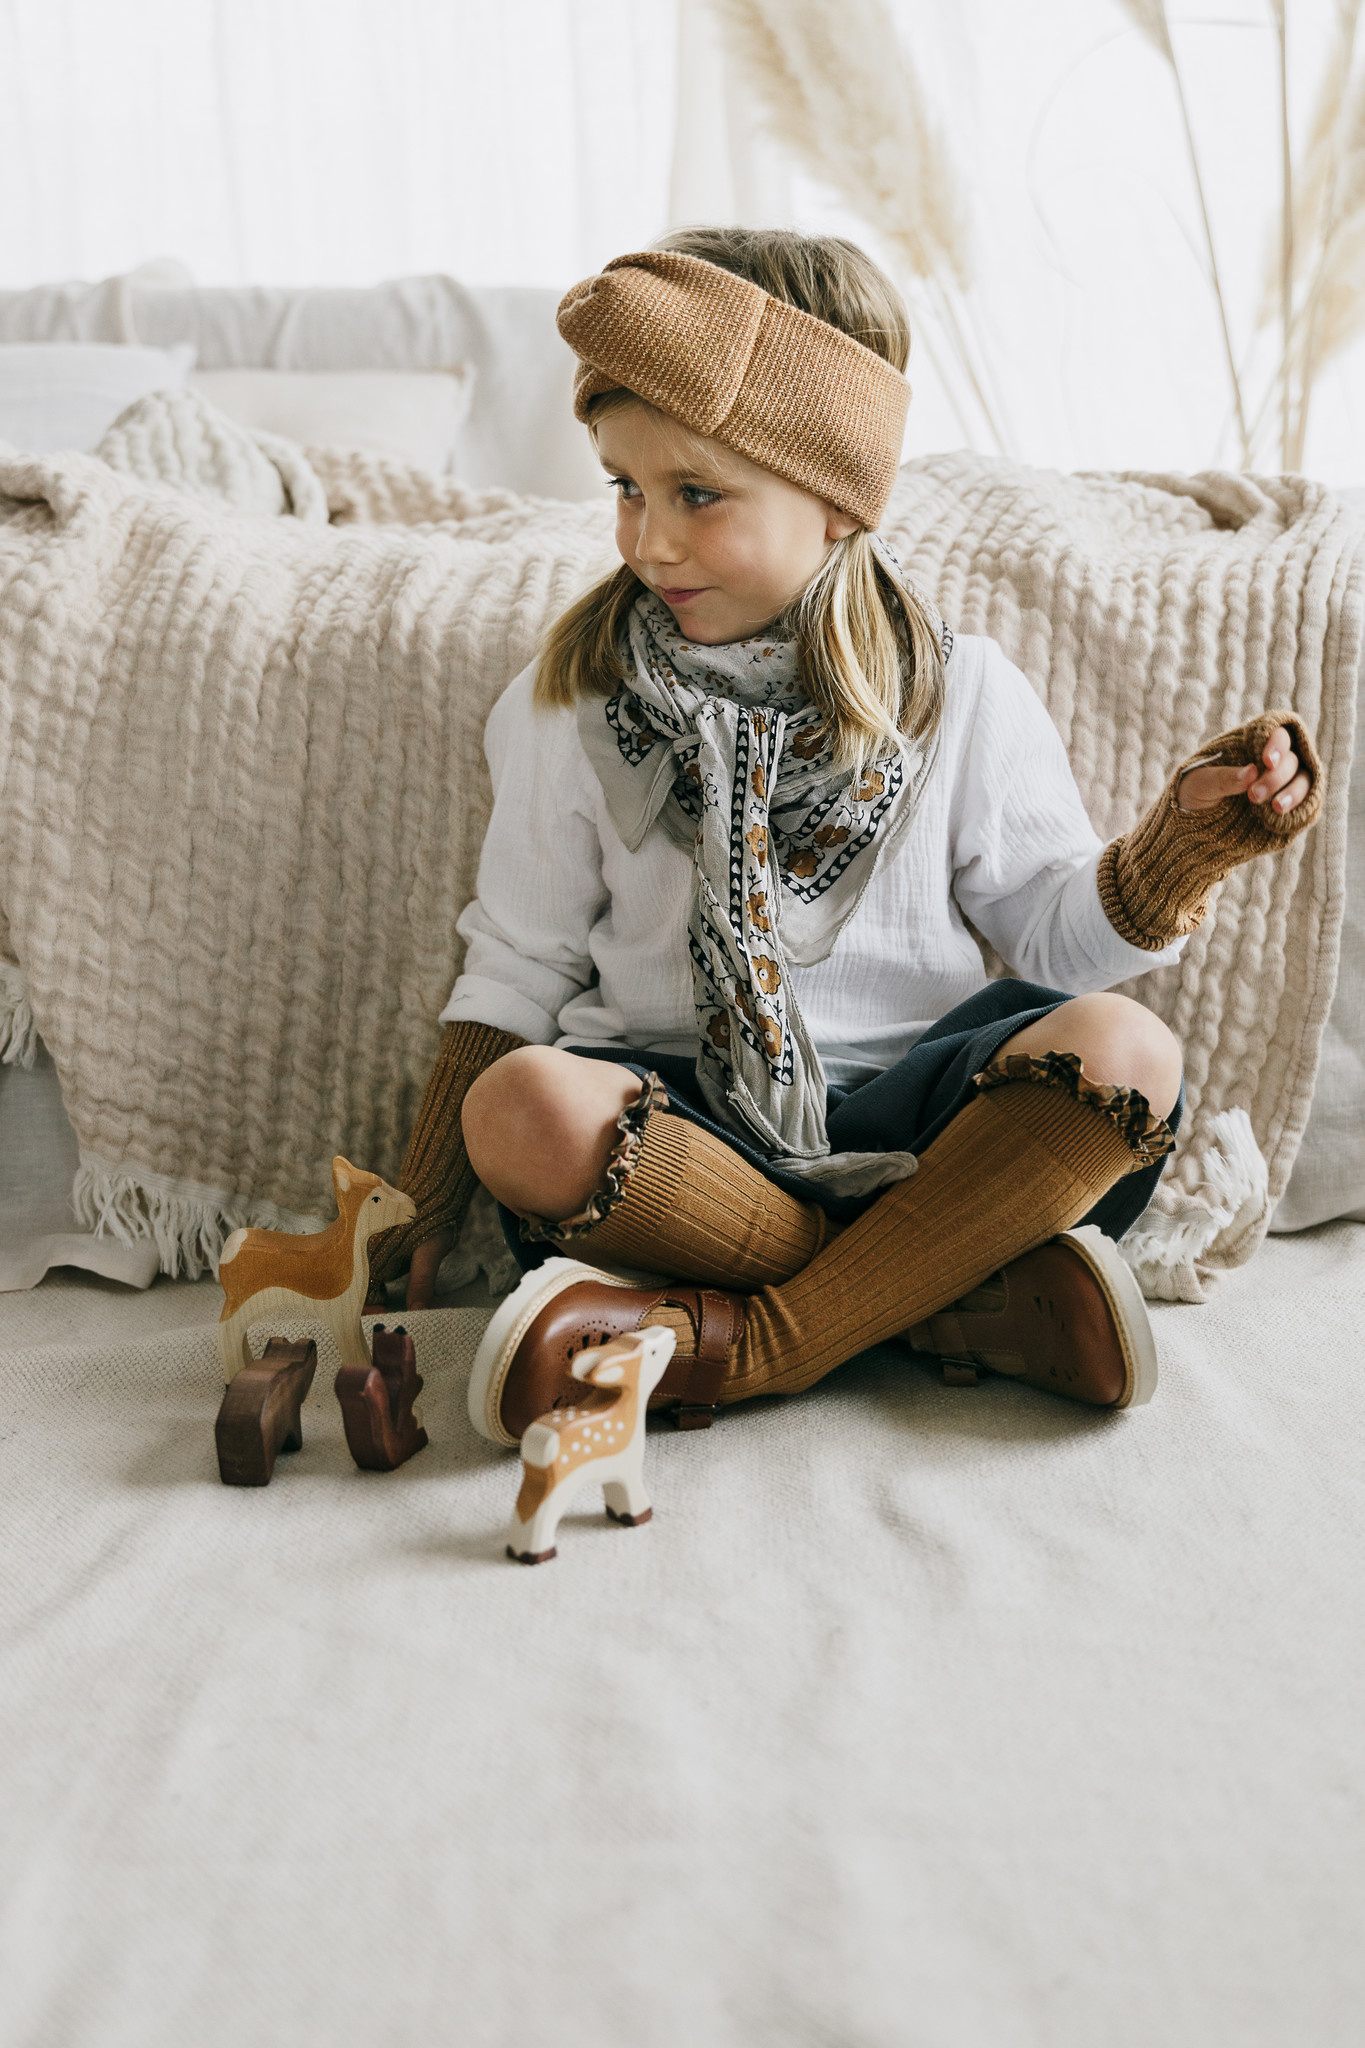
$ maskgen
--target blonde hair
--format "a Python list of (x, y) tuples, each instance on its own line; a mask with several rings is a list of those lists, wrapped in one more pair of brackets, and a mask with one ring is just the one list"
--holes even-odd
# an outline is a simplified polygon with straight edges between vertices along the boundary
[[(944, 688), (943, 653), (934, 621), (911, 587), (874, 549), (870, 532), (861, 528), (834, 543), (822, 567), (775, 627), (795, 638), (802, 686), (823, 717), (836, 768), (856, 772), (910, 740), (928, 746), (941, 720)], [(910, 356), (910, 330), (905, 307), (893, 285), (864, 251), (843, 238), (740, 228), (691, 228), (667, 235), (654, 246), (703, 259), (749, 280), (774, 297), (842, 330), (903, 372)], [(620, 647), (626, 615), (645, 586), (625, 564), (582, 596), (549, 630), (538, 665), (535, 696), (543, 706), (570, 706), (585, 694), (609, 695), (627, 678)], [(612, 391), (592, 402), (590, 432), (607, 412), (638, 399), (627, 391)]]

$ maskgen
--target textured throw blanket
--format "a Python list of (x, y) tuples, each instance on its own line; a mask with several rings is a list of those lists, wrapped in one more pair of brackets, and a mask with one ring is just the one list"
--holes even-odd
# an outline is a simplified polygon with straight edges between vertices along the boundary
[[(532, 657), (541, 631), (612, 558), (610, 510), (479, 494), (357, 456), (305, 464), (321, 512), (290, 476), (192, 393), (142, 400), (103, 446), (111, 459), (0, 455), (0, 1056), (22, 1059), (38, 1031), (52, 1052), (81, 1151), (76, 1210), (86, 1225), (156, 1241), (164, 1270), (200, 1272), (240, 1223), (309, 1228), (331, 1216), (330, 1159), (336, 1151), (393, 1175), (440, 1037), (437, 1020), (462, 951), (454, 923), (472, 890), (489, 801), (481, 732), (492, 703)], [(438, 525), (328, 525), (327, 502), (344, 522), (365, 511)]]
[[(0, 1052), (22, 1058), (36, 1028), (52, 1051), (82, 1153), (76, 1200), (86, 1221), (156, 1241), (165, 1270), (197, 1270), (244, 1221), (300, 1227), (328, 1215), (329, 1160), (336, 1151), (392, 1174), (437, 1042), (436, 1016), (460, 962), (455, 920), (472, 890), (488, 800), (480, 737), (488, 710), (557, 612), (612, 559), (609, 510), (470, 493), (367, 458), (259, 447), (184, 394), (141, 401), (99, 457), (0, 455)], [(1198, 1298), (1202, 1273), (1249, 1257), (1288, 1174), (1307, 1115), (1319, 1038), (1332, 993), (1341, 910), (1346, 787), (1365, 596), (1360, 530), (1327, 491), (1299, 480), (1073, 477), (957, 455), (911, 464), (894, 496), (886, 530), (911, 575), (961, 629), (996, 636), (1049, 703), (1099, 831), (1123, 830), (1201, 738), (1272, 702), (1294, 706), (1316, 730), (1329, 784), (1323, 823), (1285, 856), (1239, 869), (1181, 963), (1134, 985), (1186, 1046), (1190, 1108), (1168, 1184), (1127, 1247), (1149, 1291)]]

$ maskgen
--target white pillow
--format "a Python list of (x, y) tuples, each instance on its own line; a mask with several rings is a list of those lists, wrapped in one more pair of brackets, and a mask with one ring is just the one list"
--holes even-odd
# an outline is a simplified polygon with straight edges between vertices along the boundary
[(439, 475), (453, 471), (456, 438), (469, 412), (474, 382), (473, 368), (463, 363), (444, 370), (418, 371), (366, 370), (323, 372), (258, 369), (217, 370), (199, 373), (191, 382), (209, 402), (240, 425), (276, 434), (307, 446), (343, 447), (404, 461)]
[(37, 343), (0, 345), (0, 439), (33, 453), (92, 449), (116, 419), (130, 404), (152, 392), (183, 387), (196, 360), (196, 349), (188, 343), (167, 348), (105, 343)]

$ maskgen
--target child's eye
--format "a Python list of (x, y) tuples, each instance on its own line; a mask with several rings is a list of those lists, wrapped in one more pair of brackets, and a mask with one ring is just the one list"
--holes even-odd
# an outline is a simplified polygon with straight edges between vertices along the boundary
[(607, 478), (608, 488), (616, 492), (623, 499), (628, 498), (634, 493), (638, 493), (638, 488), (630, 479), (620, 476), (613, 476)]
[(708, 506), (720, 501), (722, 493), (716, 490), (711, 490), (697, 486), (684, 486), (682, 492), (685, 502), (695, 507)]

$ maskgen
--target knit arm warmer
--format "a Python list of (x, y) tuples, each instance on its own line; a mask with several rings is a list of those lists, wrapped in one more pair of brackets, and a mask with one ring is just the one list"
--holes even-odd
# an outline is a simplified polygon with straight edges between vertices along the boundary
[[(1280, 850), (1317, 820), (1321, 807), (1321, 767), (1311, 736), (1295, 713), (1272, 710), (1215, 739), (1180, 766), (1155, 804), (1130, 832), (1108, 844), (1101, 857), (1097, 879), (1100, 899), (1109, 923), (1122, 938), (1140, 950), (1154, 952), (1197, 929), (1206, 915), (1211, 892), (1235, 867), (1266, 852)], [(1182, 811), (1177, 798), (1182, 777), (1193, 768), (1208, 765), (1260, 765), (1269, 738), (1280, 725), (1288, 730), (1301, 769), (1310, 779), (1309, 793), (1294, 811), (1280, 815), (1270, 804), (1252, 805), (1243, 792), (1199, 811)]]
[(405, 1267), (418, 1245), (445, 1228), (459, 1229), (478, 1183), (465, 1151), (460, 1116), (464, 1096), (474, 1080), (504, 1054), (526, 1043), (525, 1039), (483, 1024), (464, 1022), (448, 1024), (403, 1159), (398, 1185), (417, 1205), (415, 1220), (376, 1235), (370, 1245), (370, 1283), (373, 1290)]

